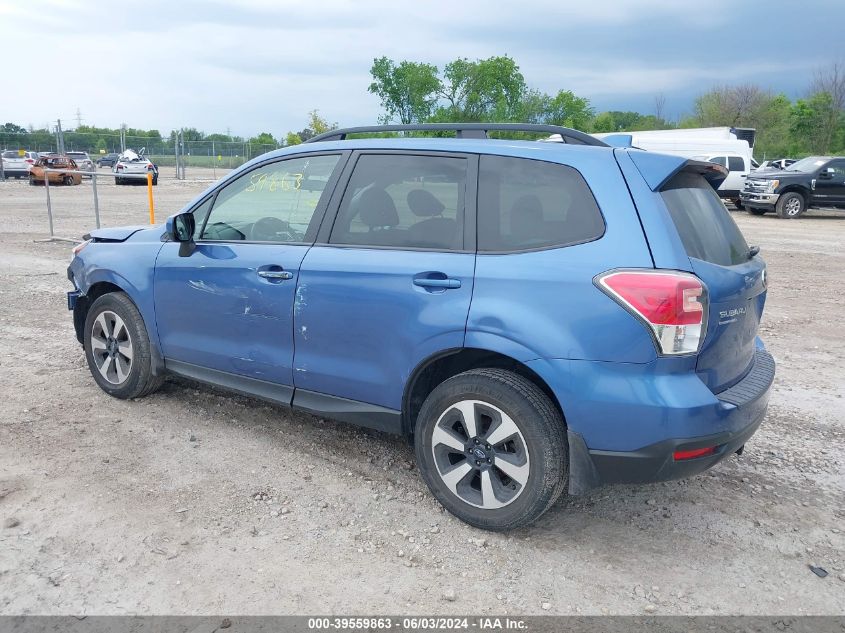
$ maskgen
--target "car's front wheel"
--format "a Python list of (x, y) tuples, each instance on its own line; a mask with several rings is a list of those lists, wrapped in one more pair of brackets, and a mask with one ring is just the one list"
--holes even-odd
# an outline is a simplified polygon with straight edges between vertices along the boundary
[(452, 377), (435, 388), (424, 402), (417, 419), (415, 430), (416, 457), (422, 476), (436, 498), (447, 510), (466, 523), (486, 530), (503, 531), (527, 525), (541, 516), (563, 492), (568, 476), (568, 455), (564, 419), (549, 399), (534, 383), (519, 375), (502, 369), (475, 369)]
[(89, 310), (86, 319), (84, 337), (84, 348), (89, 368), (97, 384), (109, 395), (124, 399), (142, 397), (158, 389), (163, 382), (163, 377), (153, 375), (150, 342), (143, 320), (136, 306), (125, 293), (116, 292), (103, 295), (96, 299)]
[(785, 219), (795, 219), (801, 216), (804, 212), (806, 208), (806, 203), (804, 197), (799, 193), (793, 191), (782, 194), (779, 198), (776, 204), (776, 210), (779, 217)]

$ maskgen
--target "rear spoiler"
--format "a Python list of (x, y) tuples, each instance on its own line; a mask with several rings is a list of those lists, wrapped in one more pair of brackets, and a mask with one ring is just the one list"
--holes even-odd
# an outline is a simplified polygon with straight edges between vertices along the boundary
[(649, 187), (653, 191), (658, 191), (674, 176), (680, 172), (692, 173), (702, 175), (714, 189), (718, 189), (729, 173), (727, 168), (714, 163), (689, 159), (683, 157), (637, 150), (622, 150), (627, 152)]

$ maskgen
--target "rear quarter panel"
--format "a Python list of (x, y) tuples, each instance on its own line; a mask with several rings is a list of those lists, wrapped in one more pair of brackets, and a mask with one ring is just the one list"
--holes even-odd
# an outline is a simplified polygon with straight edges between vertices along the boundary
[(567, 161), (561, 158), (554, 160), (578, 170), (589, 185), (604, 217), (606, 229), (602, 237), (592, 242), (566, 247), (510, 254), (479, 254), (476, 263), (475, 287), (467, 325), (466, 346), (496, 351), (521, 361), (543, 358), (579, 359), (641, 363), (649, 362), (656, 357), (654, 346), (647, 330), (619, 305), (593, 285), (595, 275), (614, 268), (627, 267), (652, 267), (653, 263), (628, 189), (611, 151), (566, 152)]

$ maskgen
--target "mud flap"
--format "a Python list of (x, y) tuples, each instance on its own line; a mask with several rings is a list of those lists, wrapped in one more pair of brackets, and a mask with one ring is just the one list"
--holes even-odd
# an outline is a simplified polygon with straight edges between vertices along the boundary
[(567, 428), (569, 456), (569, 471), (568, 494), (573, 495), (583, 495), (602, 484), (588, 449), (581, 435)]

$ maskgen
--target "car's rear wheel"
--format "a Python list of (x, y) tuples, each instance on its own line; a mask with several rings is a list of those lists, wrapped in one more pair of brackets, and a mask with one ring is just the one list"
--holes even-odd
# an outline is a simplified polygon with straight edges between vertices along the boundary
[(163, 382), (163, 377), (152, 375), (152, 358), (149, 338), (142, 318), (137, 308), (125, 293), (116, 292), (103, 295), (94, 301), (87, 314), (84, 335), (84, 347), (89, 368), (97, 384), (109, 395), (124, 399), (142, 397), (158, 389)]
[(779, 217), (785, 219), (795, 219), (801, 216), (804, 212), (806, 208), (806, 204), (804, 198), (800, 193), (794, 192), (788, 192), (781, 195), (778, 200), (776, 206), (776, 210)]
[(475, 369), (455, 376), (438, 385), (426, 399), (417, 418), (415, 430), (416, 457), (422, 476), (434, 495), (447, 510), (463, 521), (479, 528), (498, 531), (513, 529), (533, 522), (551, 506), (564, 490), (568, 473), (568, 455), (564, 422), (560, 413), (546, 395), (534, 384), (522, 376), (500, 369)]

